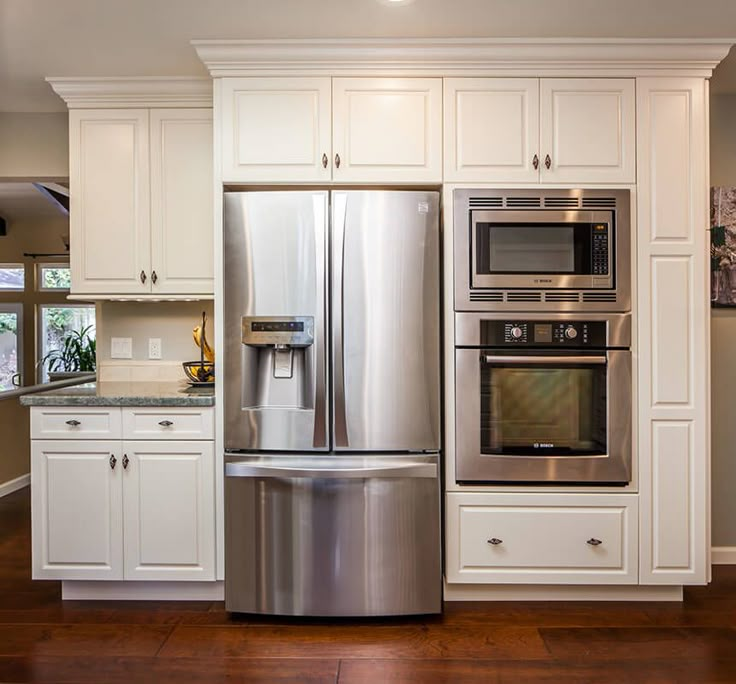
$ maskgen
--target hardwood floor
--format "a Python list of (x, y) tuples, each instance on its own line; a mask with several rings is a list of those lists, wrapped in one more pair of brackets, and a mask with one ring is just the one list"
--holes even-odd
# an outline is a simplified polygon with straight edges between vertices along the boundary
[(277, 682), (363, 684), (401, 683), (414, 684), (524, 684), (534, 682), (574, 684), (695, 683), (736, 683), (736, 566), (715, 566), (713, 585), (689, 589), (683, 603), (628, 603), (548, 602), (450, 603), (442, 616), (425, 618), (328, 621), (229, 616), (220, 602), (61, 602), (59, 583), (30, 580), (30, 497), (27, 489), (0, 499), (0, 682), (108, 683), (212, 683)]

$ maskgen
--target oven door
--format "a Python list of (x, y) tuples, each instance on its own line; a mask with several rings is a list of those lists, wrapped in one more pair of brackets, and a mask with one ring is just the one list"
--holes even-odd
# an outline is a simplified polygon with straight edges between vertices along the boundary
[(626, 350), (603, 350), (592, 352), (531, 351), (527, 353), (518, 351), (456, 348), (456, 478), (458, 482), (627, 484), (631, 478), (631, 352)]

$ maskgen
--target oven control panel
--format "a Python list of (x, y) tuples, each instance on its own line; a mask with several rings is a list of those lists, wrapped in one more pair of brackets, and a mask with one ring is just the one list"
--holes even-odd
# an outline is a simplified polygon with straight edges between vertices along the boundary
[(481, 344), (492, 346), (564, 347), (569, 348), (606, 347), (606, 331), (607, 323), (603, 321), (587, 321), (583, 320), (565, 321), (553, 321), (516, 319), (518, 320), (481, 320)]

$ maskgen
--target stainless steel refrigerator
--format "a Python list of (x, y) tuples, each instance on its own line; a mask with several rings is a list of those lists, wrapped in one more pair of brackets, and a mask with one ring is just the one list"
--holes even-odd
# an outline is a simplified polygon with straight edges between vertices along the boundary
[(441, 611), (440, 459), (440, 387), (439, 194), (431, 191), (296, 191), (225, 192), (224, 205), (224, 362), (218, 378), (224, 383), (226, 540), (225, 575), (226, 607), (229, 611), (289, 615), (347, 616), (435, 613)]

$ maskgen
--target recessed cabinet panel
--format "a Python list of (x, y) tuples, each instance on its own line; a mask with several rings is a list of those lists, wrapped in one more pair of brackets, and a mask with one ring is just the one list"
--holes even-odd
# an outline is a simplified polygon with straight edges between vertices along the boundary
[(541, 79), (541, 114), (540, 177), (543, 182), (635, 183), (635, 89), (633, 79)]
[(333, 83), (333, 179), (342, 182), (402, 182), (442, 181), (441, 149), (442, 129), (442, 80), (429, 78), (407, 79), (381, 78), (334, 78)]
[(331, 78), (234, 78), (222, 80), (222, 99), (223, 181), (228, 182), (239, 182), (321, 181), (330, 179)]
[(61, 579), (123, 579), (122, 550), (122, 480), (119, 476), (121, 453), (114, 448), (119, 442), (91, 441), (33, 441), (32, 446), (32, 501), (33, 577)]
[(462, 181), (493, 182), (537, 182), (538, 173), (534, 160), (536, 154), (538, 167), (539, 109), (539, 79), (473, 78), (449, 78), (444, 80), (444, 180), (449, 182)]
[(176, 293), (211, 294), (214, 290), (214, 254), (212, 162), (213, 153), (212, 109), (153, 109), (150, 114), (151, 150), (151, 276), (153, 293)]
[(148, 141), (148, 110), (120, 109), (116, 110), (72, 110), (69, 115), (70, 135), (70, 228), (72, 291), (78, 293), (147, 293), (150, 286), (140, 278), (140, 272), (149, 273), (150, 261), (149, 176)]

